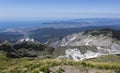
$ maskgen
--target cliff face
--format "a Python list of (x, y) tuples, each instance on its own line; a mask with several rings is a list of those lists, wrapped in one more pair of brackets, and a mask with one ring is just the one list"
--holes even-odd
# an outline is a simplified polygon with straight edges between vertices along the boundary
[(69, 35), (65, 37), (60, 40), (55, 41), (51, 43), (50, 42), (50, 46), (56, 47), (56, 48), (60, 47), (65, 49), (62, 50), (66, 50), (64, 52), (65, 55), (63, 56), (68, 58), (80, 60), (87, 58), (91, 58), (96, 57), (101, 55), (112, 54), (120, 54), (120, 31), (118, 30), (107, 29), (104, 29), (100, 30), (95, 30), (85, 31), (80, 33), (76, 33), (71, 35)]

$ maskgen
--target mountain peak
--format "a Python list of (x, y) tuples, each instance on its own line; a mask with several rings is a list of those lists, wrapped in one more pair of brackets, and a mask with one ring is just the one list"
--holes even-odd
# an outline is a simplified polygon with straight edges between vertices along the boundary
[(26, 37), (27, 38), (23, 38), (17, 41), (18, 42), (34, 42), (36, 41), (32, 38)]

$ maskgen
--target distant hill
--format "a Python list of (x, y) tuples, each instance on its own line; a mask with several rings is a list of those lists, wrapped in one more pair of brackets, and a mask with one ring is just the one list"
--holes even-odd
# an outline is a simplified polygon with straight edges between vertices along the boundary
[(16, 41), (25, 37), (29, 37), (34, 39), (42, 43), (45, 43), (49, 40), (56, 38), (57, 39), (61, 39), (61, 38), (74, 33), (78, 33), (82, 31), (96, 29), (111, 28), (115, 29), (119, 29), (119, 25), (117, 26), (91, 26), (83, 27), (69, 28), (35, 28), (37, 29), (33, 28), (28, 28), (30, 29), (26, 28), (27, 29), (23, 28), (25, 29), (20, 28), (22, 29), (18, 28), (20, 29), (15, 28), (17, 29), (11, 29), (3, 31), (5, 32), (0, 32), (0, 40), (3, 41), (8, 40), (12, 42), (16, 42)]
[(7, 32), (0, 32), (0, 41), (2, 41), (2, 42), (6, 40), (13, 42), (14, 42), (23, 37), (24, 37), (24, 35), (19, 33)]
[(0, 22), (0, 41), (3, 41), (8, 40), (12, 42), (16, 42), (16, 41), (25, 37), (29, 37), (34, 39), (42, 43), (46, 43), (47, 41), (55, 38), (57, 39), (61, 39), (61, 38), (74, 33), (78, 33), (82, 31), (95, 29), (99, 29), (108, 28), (115, 29), (119, 30), (120, 28), (120, 19), (118, 18), (85, 18), (83, 19), (75, 19), (61, 20), (57, 20), (51, 21), (53, 20), (45, 21), (29, 21), (13, 22), (15, 21), (11, 22)]

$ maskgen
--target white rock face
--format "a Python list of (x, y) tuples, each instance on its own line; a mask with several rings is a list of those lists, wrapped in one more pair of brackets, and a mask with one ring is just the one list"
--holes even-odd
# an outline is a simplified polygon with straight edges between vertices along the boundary
[(27, 37), (28, 38), (24, 38), (17, 41), (18, 42), (25, 42), (23, 41), (31, 42), (35, 42), (34, 39)]
[[(120, 50), (119, 52), (117, 48), (117, 50), (115, 49), (110, 50), (112, 49), (106, 49), (99, 47), (97, 47), (98, 51), (99, 52), (93, 52), (89, 50), (87, 50), (87, 52), (83, 54), (79, 51), (81, 50), (76, 49), (78, 48), (70, 49), (65, 50), (65, 55), (63, 56), (59, 56), (58, 59), (62, 59), (63, 58), (77, 60), (82, 60), (96, 57), (103, 55), (114, 54), (120, 54)], [(101, 52), (101, 50), (102, 50), (102, 51)], [(103, 53), (103, 51), (104, 51), (104, 52)]]
[(89, 42), (93, 41), (91, 40), (93, 39), (89, 39), (86, 43), (85, 45), (89, 45)]
[(66, 57), (71, 59), (78, 60), (82, 58), (81, 53), (79, 50), (75, 49), (69, 49), (65, 51)]
[[(61, 40), (59, 40), (50, 44), (51, 46), (55, 47), (59, 46), (57, 47), (67, 47), (65, 46), (70, 47), (74, 47), (74, 48), (67, 49), (65, 52), (66, 56), (65, 54), (65, 57), (72, 59), (71, 58), (75, 60), (83, 60), (83, 59), (96, 57), (101, 55), (116, 54), (120, 54), (120, 41), (112, 38), (113, 37), (106, 36), (102, 34), (100, 34), (96, 36), (94, 36), (90, 34), (85, 34), (84, 36), (84, 32), (80, 32), (82, 33), (78, 33), (70, 35), (69, 35), (65, 37)], [(77, 49), (79, 48), (75, 48), (75, 47), (79, 47), (80, 46), (95, 46), (97, 50), (98, 51), (94, 52), (91, 50), (86, 50), (88, 51), (84, 54), (80, 54), (82, 53)]]
[(97, 36), (93, 36), (89, 34), (90, 35), (84, 35), (82, 31), (81, 33), (80, 33), (69, 35), (65, 37), (61, 40), (55, 41), (57, 42), (53, 42), (49, 45), (54, 47), (55, 46), (94, 46), (99, 47), (97, 46), (102, 47), (104, 47), (110, 49), (117, 49), (115, 48), (119, 49), (118, 48), (120, 49), (120, 41), (118, 41), (114, 39), (107, 36), (101, 35)]
[(63, 58), (64, 57), (68, 59), (79, 60), (87, 59), (88, 58), (93, 58), (101, 55), (103, 55), (99, 53), (95, 53), (91, 51), (87, 51), (85, 54), (81, 54), (81, 53), (77, 48), (75, 49), (67, 49), (65, 52), (65, 56), (60, 56), (57, 58)]
[[(90, 34), (84, 35), (84, 32), (80, 32), (82, 33), (77, 33), (70, 35), (69, 35), (65, 37), (61, 40), (55, 41), (57, 42), (53, 42), (49, 45), (54, 46), (76, 46), (89, 45), (102, 46), (111, 47), (113, 43), (117, 43), (116, 42), (115, 40), (114, 42), (114, 39), (107, 36), (102, 35), (102, 34), (97, 36), (93, 36)], [(117, 41), (118, 42), (120, 42), (120, 41)], [(120, 46), (120, 43), (118, 43), (119, 44)]]

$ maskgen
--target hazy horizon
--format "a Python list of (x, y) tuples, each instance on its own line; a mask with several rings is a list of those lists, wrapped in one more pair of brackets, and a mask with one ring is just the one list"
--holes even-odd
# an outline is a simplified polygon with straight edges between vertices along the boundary
[(50, 19), (68, 19), (85, 18), (119, 18), (120, 16), (120, 1), (118, 0), (1, 0), (0, 3), (0, 21), (16, 21), (29, 20), (33, 20)]

